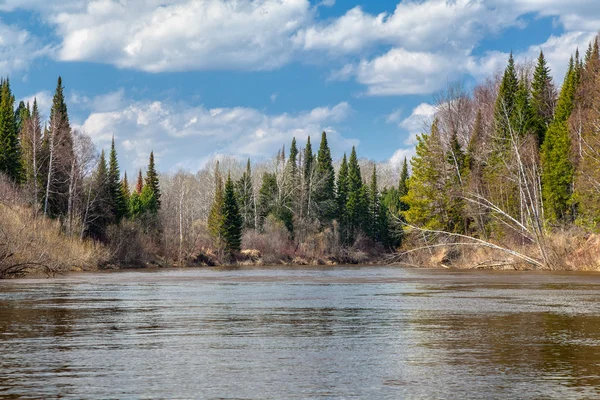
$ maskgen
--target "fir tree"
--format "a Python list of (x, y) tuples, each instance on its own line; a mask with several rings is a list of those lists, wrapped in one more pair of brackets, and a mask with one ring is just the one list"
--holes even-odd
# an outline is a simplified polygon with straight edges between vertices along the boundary
[(234, 189), (234, 186), (229, 173), (226, 182), (221, 214), (222, 214), (221, 236), (223, 240), (224, 247), (227, 252), (231, 253), (239, 251), (241, 247), (242, 221), (239, 211)]
[(436, 121), (433, 122), (430, 134), (423, 134), (417, 137), (416, 155), (411, 159), (412, 169), (412, 176), (410, 177), (408, 194), (401, 199), (410, 207), (404, 214), (406, 222), (429, 229), (437, 229), (446, 230), (450, 228), (448, 222), (448, 202), (445, 178), (446, 174), (444, 170), (446, 163), (439, 161), (444, 159), (444, 154)]
[(408, 210), (408, 205), (401, 199), (408, 194), (408, 189), (409, 175), (407, 158), (405, 156), (400, 176), (398, 189), (398, 193), (400, 200), (399, 211), (403, 212)]
[(0, 172), (3, 172), (15, 182), (19, 182), (21, 177), (21, 152), (16, 121), (15, 122), (14, 97), (10, 88), (10, 84), (8, 78), (0, 84)]
[(263, 173), (262, 182), (259, 192), (259, 196), (257, 208), (257, 212), (259, 217), (259, 230), (263, 230), (264, 223), (267, 217), (272, 214), (277, 200), (277, 196), (278, 188), (276, 175), (272, 173)]
[(510, 131), (509, 124), (514, 124), (514, 113), (517, 100), (517, 93), (519, 89), (519, 83), (516, 72), (513, 55), (511, 51), (508, 63), (503, 76), (498, 92), (495, 108), (495, 112), (496, 134), (502, 148), (505, 147), (510, 136)]
[(353, 147), (348, 164), (348, 199), (346, 205), (346, 210), (348, 221), (348, 240), (351, 245), (359, 233), (365, 231), (365, 224), (368, 217), (368, 204), (364, 201), (368, 199), (367, 191), (364, 187), (355, 147)]
[(574, 168), (570, 159), (571, 145), (567, 121), (572, 111), (576, 84), (575, 79), (575, 69), (573, 60), (571, 57), (570, 65), (564, 81), (558, 101), (554, 120), (550, 125), (541, 148), (541, 158), (542, 172), (541, 176), (542, 186), (542, 194), (546, 218), (552, 223), (565, 222), (568, 217), (572, 193), (574, 174)]
[(123, 189), (120, 180), (120, 173), (114, 139), (113, 136), (111, 144), (111, 149), (109, 159), (108, 183), (111, 196), (111, 200), (112, 212), (117, 223), (124, 217), (126, 217), (128, 213), (128, 204), (123, 194)]
[(112, 221), (110, 198), (111, 196), (110, 189), (108, 183), (108, 168), (104, 151), (102, 150), (99, 162), (93, 178), (93, 197), (94, 201), (91, 204), (89, 212), (88, 225), (86, 231), (88, 236), (98, 240), (106, 240), (106, 228)]
[(530, 104), (532, 108), (532, 127), (538, 138), (538, 143), (543, 144), (545, 133), (552, 121), (554, 114), (555, 90), (546, 60), (542, 51), (540, 52), (534, 72), (533, 79), (531, 86), (531, 100)]
[(348, 231), (348, 216), (346, 207), (348, 200), (348, 164), (345, 152), (341, 164), (338, 174), (336, 193), (336, 200), (337, 206), (336, 217), (339, 223), (340, 239), (343, 244), (347, 244), (349, 240)]
[(306, 217), (310, 216), (310, 210), (309, 208), (312, 201), (311, 197), (313, 194), (315, 182), (314, 181), (313, 171), (314, 165), (314, 155), (312, 150), (312, 146), (310, 140), (310, 136), (308, 136), (307, 143), (304, 150), (303, 177), (303, 184), (302, 215)]
[(319, 219), (322, 224), (328, 224), (335, 216), (336, 207), (335, 185), (335, 173), (332, 160), (331, 152), (328, 145), (326, 133), (323, 131), (317, 158), (316, 177), (319, 187), (315, 194), (316, 196), (315, 200), (318, 205), (319, 211)]
[(161, 195), (158, 175), (155, 168), (154, 156), (153, 151), (150, 154), (148, 168), (146, 172), (145, 185), (152, 194), (155, 200), (156, 208), (155, 212), (159, 211), (161, 204)]

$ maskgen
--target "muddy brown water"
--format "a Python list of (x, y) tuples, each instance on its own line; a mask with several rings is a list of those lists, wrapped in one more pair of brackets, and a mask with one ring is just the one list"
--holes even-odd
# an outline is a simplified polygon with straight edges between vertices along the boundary
[(0, 398), (203, 398), (254, 399), (352, 398), (381, 399), (428, 398), (561, 398), (600, 398), (600, 274), (513, 272), (475, 272), (380, 268), (339, 268), (331, 269), (247, 269), (227, 271), (204, 269), (79, 274), (53, 279), (25, 279), (0, 282)]

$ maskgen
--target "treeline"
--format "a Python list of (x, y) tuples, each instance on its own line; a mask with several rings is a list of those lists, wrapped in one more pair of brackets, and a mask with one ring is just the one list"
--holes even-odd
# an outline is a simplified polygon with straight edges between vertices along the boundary
[(408, 208), (403, 214), (407, 222), (420, 233), (447, 233), (446, 240), (450, 237), (465, 241), (462, 235), (480, 240), (480, 245), (499, 245), (508, 250), (530, 245), (537, 251), (522, 259), (537, 266), (556, 267), (562, 262), (556, 255), (560, 253), (552, 243), (554, 233), (577, 229), (593, 232), (598, 231), (600, 220), (600, 76), (599, 39), (595, 38), (582, 58), (577, 50), (568, 62), (568, 69), (561, 88), (557, 91), (542, 51), (535, 65), (517, 65), (511, 55), (503, 75), (479, 84), (470, 95), (455, 85), (439, 98), (435, 117), (428, 133), (419, 136), (407, 195), (403, 199)]
[(146, 231), (159, 228), (160, 190), (152, 152), (144, 182), (140, 171), (135, 189), (131, 192), (126, 174), (121, 178), (114, 139), (107, 162), (104, 151), (99, 155), (90, 137), (71, 128), (61, 77), (59, 77), (48, 119), (42, 117), (36, 100), (31, 104), (21, 101), (16, 108), (8, 77), (0, 82), (0, 171), (19, 187), (26, 204), (30, 206), (36, 218), (50, 218), (59, 221), (64, 235), (85, 239), (89, 238), (103, 242), (109, 242), (108, 228), (128, 219), (139, 221)]
[(279, 151), (270, 170), (260, 173), (259, 186), (255, 191), (250, 159), (238, 180), (233, 181), (229, 172), (224, 183), (218, 161), (214, 173), (214, 196), (207, 223), (208, 231), (215, 241), (217, 248), (222, 248), (229, 253), (241, 250), (243, 233), (248, 231), (263, 234), (268, 221), (276, 222), (284, 226), (289, 241), (299, 247), (325, 231), (334, 237), (329, 246), (337, 248), (351, 247), (360, 239), (379, 244), (384, 251), (393, 249), (401, 245), (402, 231), (395, 222), (404, 206), (400, 199), (406, 192), (408, 173), (406, 159), (399, 185), (381, 190), (378, 184), (376, 165), (373, 164), (369, 179), (363, 176), (355, 148), (348, 159), (345, 153), (336, 176), (326, 133), (323, 131), (318, 151), (314, 154), (309, 136), (304, 149), (299, 149), (294, 137), (286, 157), (285, 146)]

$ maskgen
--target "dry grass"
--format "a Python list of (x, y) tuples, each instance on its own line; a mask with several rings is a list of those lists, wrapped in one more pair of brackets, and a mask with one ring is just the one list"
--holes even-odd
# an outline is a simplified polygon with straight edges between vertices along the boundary
[(108, 251), (101, 246), (89, 241), (81, 241), (77, 238), (68, 237), (62, 234), (59, 222), (41, 218), (34, 218), (31, 208), (6, 204), (3, 201), (0, 205), (0, 278), (19, 276), (34, 272), (42, 272), (50, 276), (56, 274), (76, 270), (95, 269), (97, 265), (108, 257)]

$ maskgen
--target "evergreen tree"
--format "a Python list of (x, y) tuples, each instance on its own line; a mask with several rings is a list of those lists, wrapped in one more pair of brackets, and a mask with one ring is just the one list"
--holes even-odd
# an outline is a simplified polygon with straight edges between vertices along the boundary
[(315, 194), (316, 196), (315, 200), (318, 205), (319, 211), (319, 219), (322, 224), (328, 224), (335, 216), (336, 207), (335, 182), (335, 173), (332, 160), (331, 152), (328, 145), (326, 133), (323, 131), (317, 158), (316, 180), (319, 187)]
[(408, 210), (408, 205), (401, 199), (408, 194), (408, 189), (409, 175), (407, 159), (405, 156), (403, 166), (401, 171), (398, 190), (398, 194), (400, 199), (399, 211), (404, 212)]
[(501, 148), (505, 147), (510, 136), (509, 124), (514, 124), (514, 116), (515, 106), (517, 102), (517, 93), (519, 90), (519, 83), (516, 72), (514, 59), (511, 51), (508, 63), (503, 76), (498, 92), (495, 108), (495, 113), (496, 135), (497, 139), (500, 143)]
[(277, 199), (278, 186), (275, 174), (271, 173), (264, 173), (260, 190), (259, 191), (259, 196), (257, 208), (257, 212), (259, 217), (259, 230), (262, 231), (266, 218), (273, 213)]
[(21, 160), (23, 175), (23, 180), (31, 190), (33, 202), (36, 206), (39, 200), (40, 190), (42, 182), (39, 175), (40, 163), (41, 141), (41, 124), (37, 101), (34, 99), (33, 107), (30, 115), (22, 119), (22, 125), (20, 135), (20, 140), (22, 152)]
[(42, 146), (42, 174), (44, 178), (44, 214), (54, 217), (65, 216), (68, 210), (69, 192), (72, 175), (72, 168), (75, 157), (71, 130), (67, 108), (64, 97), (64, 90), (61, 77), (59, 77), (53, 99), (48, 128), (44, 135)]
[(239, 211), (234, 189), (234, 186), (229, 173), (226, 182), (221, 214), (222, 216), (221, 235), (225, 249), (229, 253), (231, 253), (239, 251), (241, 247), (242, 221)]
[(554, 114), (555, 90), (546, 60), (542, 51), (540, 52), (534, 72), (531, 88), (532, 126), (538, 137), (538, 143), (543, 144), (545, 133), (553, 119)]
[(139, 170), (138, 176), (136, 184), (135, 191), (138, 195), (141, 195), (143, 188), (144, 185), (143, 180), (142, 172), (143, 171)]
[(541, 176), (542, 186), (542, 194), (546, 218), (552, 223), (566, 222), (570, 209), (574, 175), (574, 168), (570, 158), (571, 148), (571, 141), (567, 121), (572, 111), (576, 86), (575, 69), (572, 58), (564, 81), (558, 101), (554, 120), (550, 125), (541, 148), (541, 158), (542, 172)]
[(7, 176), (16, 182), (19, 182), (21, 177), (21, 152), (16, 121), (15, 122), (14, 97), (10, 88), (10, 84), (8, 78), (3, 80), (0, 86), (0, 172), (4, 172)]
[(379, 189), (378, 186), (376, 165), (374, 163), (371, 179), (369, 194), (370, 198), (369, 199), (370, 230), (371, 238), (376, 241), (383, 242), (384, 236), (383, 227), (384, 229), (384, 221), (381, 219), (386, 215), (382, 211), (382, 207)]
[(448, 201), (444, 168), (447, 164), (439, 161), (445, 159), (439, 132), (436, 121), (433, 122), (430, 134), (423, 134), (417, 137), (416, 155), (411, 159), (412, 169), (412, 176), (410, 177), (408, 194), (401, 199), (410, 207), (404, 214), (407, 222), (428, 229), (449, 230), (448, 215)]
[(239, 204), (240, 213), (242, 218), (244, 229), (255, 229), (255, 214), (254, 193), (252, 181), (250, 158), (248, 159), (246, 169), (236, 186), (236, 192)]
[(338, 174), (336, 196), (337, 210), (336, 214), (339, 225), (340, 237), (341, 244), (347, 244), (349, 240), (348, 231), (348, 216), (346, 207), (348, 200), (348, 164), (345, 152), (341, 164)]
[(115, 221), (118, 223), (122, 218), (127, 216), (128, 212), (128, 204), (124, 196), (120, 178), (120, 173), (114, 139), (113, 136), (111, 144), (111, 149), (109, 159), (108, 183), (111, 196), (111, 206)]
[(365, 231), (368, 215), (368, 194), (366, 189), (363, 184), (362, 178), (355, 147), (353, 147), (348, 165), (348, 198), (346, 206), (346, 210), (348, 221), (348, 240), (351, 245), (354, 242), (358, 234)]
[(222, 238), (221, 236), (223, 224), (223, 210), (224, 202), (223, 183), (219, 168), (219, 162), (217, 161), (215, 168), (215, 189), (214, 198), (208, 218), (208, 230), (210, 234), (217, 242), (220, 246)]
[(152, 194), (155, 200), (156, 208), (155, 212), (159, 211), (161, 204), (161, 195), (158, 175), (155, 166), (153, 150), (150, 154), (148, 167), (145, 180), (145, 185)]
[(312, 202), (311, 196), (313, 195), (315, 187), (314, 187), (316, 182), (313, 181), (314, 155), (312, 150), (312, 146), (310, 140), (310, 136), (308, 136), (307, 143), (304, 150), (303, 177), (303, 182), (302, 215), (306, 217), (310, 216), (310, 205)]
[(87, 236), (91, 237), (97, 240), (106, 240), (106, 228), (113, 220), (111, 210), (111, 198), (110, 188), (108, 184), (109, 179), (108, 174), (108, 168), (104, 151), (103, 149), (97, 168), (94, 174), (92, 187), (94, 200), (91, 203), (89, 212), (88, 225), (86, 230)]
[(125, 171), (123, 179), (120, 183), (120, 188), (122, 195), (123, 200), (125, 209), (124, 212), (123, 217), (129, 217), (130, 206), (131, 198), (131, 194), (128, 180), (127, 175)]

